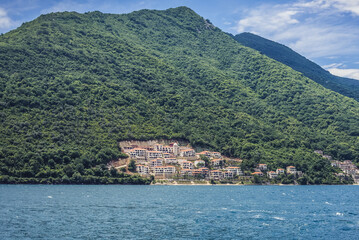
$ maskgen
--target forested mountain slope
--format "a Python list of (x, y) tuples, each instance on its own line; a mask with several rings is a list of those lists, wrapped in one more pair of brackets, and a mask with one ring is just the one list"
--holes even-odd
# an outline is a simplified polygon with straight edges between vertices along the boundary
[(0, 37), (0, 86), (1, 118), (0, 175), (21, 178), (68, 178), (80, 181), (109, 175), (100, 165), (122, 156), (117, 147), (118, 140), (133, 139), (187, 139), (195, 146), (208, 148), (219, 151), (226, 155), (245, 159), (243, 169), (249, 169), (259, 162), (268, 163), (270, 168), (281, 167), (291, 164), (308, 174), (308, 183), (336, 183), (330, 163), (313, 153), (313, 149), (321, 149), (339, 159), (359, 160), (359, 103), (325, 88), (287, 66), (271, 59), (250, 48), (245, 47), (185, 6), (163, 11), (144, 10), (122, 15), (93, 12), (82, 14), (73, 12), (55, 13), (44, 15)]
[(359, 81), (352, 79), (335, 76), (331, 74), (316, 64), (297, 53), (291, 49), (283, 45), (267, 39), (261, 37), (251, 33), (242, 33), (232, 37), (237, 41), (243, 45), (254, 49), (269, 57), (274, 59), (302, 73), (307, 77), (327, 88), (344, 95), (356, 99), (358, 102), (359, 98)]

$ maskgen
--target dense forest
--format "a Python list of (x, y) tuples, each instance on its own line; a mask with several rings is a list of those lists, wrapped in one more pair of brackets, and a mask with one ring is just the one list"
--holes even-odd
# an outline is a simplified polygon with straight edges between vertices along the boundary
[(352, 79), (335, 76), (331, 74), (327, 71), (322, 68), (318, 65), (314, 63), (302, 56), (291, 49), (283, 45), (267, 39), (261, 37), (251, 33), (242, 33), (231, 37), (243, 45), (254, 49), (264, 54), (269, 57), (274, 59), (302, 73), (307, 77), (311, 79), (325, 87), (333, 91), (337, 92), (341, 94), (355, 99), (359, 102), (359, 81)]
[(239, 43), (188, 8), (180, 7), (163, 11), (143, 10), (123, 15), (92, 12), (81, 14), (73, 12), (54, 13), (43, 15), (0, 37), (0, 122), (0, 182), (8, 183), (148, 183), (148, 180), (107, 169), (106, 165), (109, 161), (125, 157), (117, 146), (119, 140), (178, 139), (188, 140), (194, 146), (216, 150), (225, 155), (244, 159), (243, 169), (251, 169), (259, 162), (267, 163), (270, 169), (291, 165), (308, 174), (305, 183), (326, 184), (339, 183), (329, 162), (312, 152), (318, 148), (337, 159), (359, 161), (359, 102), (327, 89), (285, 65)]

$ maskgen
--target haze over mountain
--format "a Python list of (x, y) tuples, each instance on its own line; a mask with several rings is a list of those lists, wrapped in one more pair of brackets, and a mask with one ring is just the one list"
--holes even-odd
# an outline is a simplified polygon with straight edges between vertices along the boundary
[(44, 15), (0, 37), (0, 88), (1, 92), (0, 173), (2, 181), (10, 181), (47, 181), (96, 182), (107, 181), (102, 177), (127, 178), (106, 171), (103, 164), (122, 156), (117, 146), (118, 140), (133, 139), (187, 139), (196, 147), (217, 150), (228, 156), (244, 158), (242, 169), (250, 170), (259, 162), (268, 163), (270, 169), (292, 165), (307, 173), (308, 178), (302, 180), (303, 183), (338, 183), (330, 163), (312, 152), (320, 148), (337, 159), (359, 160), (359, 102), (327, 89), (289, 67), (261, 54), (257, 51), (242, 45), (188, 8), (181, 7), (162, 11), (144, 10), (122, 15), (93, 12), (82, 14), (71, 12), (55, 13)]
[(274, 59), (292, 68), (297, 71), (303, 73), (307, 77), (327, 88), (344, 95), (355, 99), (359, 101), (359, 80), (352, 79), (335, 76), (330, 73), (311, 61), (302, 56), (291, 49), (281, 44), (275, 42), (256, 35), (251, 33), (243, 33), (233, 36), (234, 39), (243, 45), (254, 49), (269, 57)]

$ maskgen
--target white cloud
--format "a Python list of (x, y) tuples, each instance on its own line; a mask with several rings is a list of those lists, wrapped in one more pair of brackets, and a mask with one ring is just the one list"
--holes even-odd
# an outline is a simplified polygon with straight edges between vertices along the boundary
[(250, 16), (239, 21), (236, 28), (237, 32), (241, 32), (245, 31), (250, 28), (259, 28), (258, 30), (264, 32), (272, 31), (276, 31), (280, 29), (289, 25), (299, 23), (299, 21), (293, 17), (299, 12), (291, 10), (280, 11), (282, 10), (280, 9), (272, 11), (266, 11), (266, 6), (259, 9), (252, 11), (251, 16)]
[(333, 63), (331, 64), (330, 64), (322, 66), (324, 69), (336, 68), (340, 67), (344, 67), (344, 64), (342, 63)]
[(6, 9), (0, 8), (0, 29), (6, 29), (10, 28), (13, 24), (13, 22), (9, 16), (8, 18), (7, 12), (4, 10)]
[(359, 80), (359, 69), (347, 69), (333, 68), (329, 68), (328, 71), (334, 75), (342, 77), (345, 77), (354, 79)]
[(341, 11), (348, 12), (350, 12), (356, 15), (359, 15), (359, 1), (357, 0), (328, 0), (325, 2), (328, 2), (332, 6), (336, 8)]
[(278, 42), (285, 44), (301, 54), (309, 58), (332, 57), (345, 54), (359, 55), (359, 30), (358, 25), (352, 22), (342, 21), (341, 14), (349, 9), (352, 13), (356, 13), (356, 6), (359, 6), (359, 0), (325, 0), (303, 1), (299, 0), (292, 3), (272, 5), (265, 4), (260, 6), (253, 10), (243, 13), (244, 17), (238, 21), (235, 29), (238, 33), (243, 32), (251, 32)]

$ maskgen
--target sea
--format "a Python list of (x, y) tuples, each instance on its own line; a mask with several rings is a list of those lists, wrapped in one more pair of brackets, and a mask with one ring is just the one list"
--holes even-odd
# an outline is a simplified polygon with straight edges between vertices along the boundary
[(0, 185), (0, 239), (143, 239), (342, 239), (359, 239), (359, 186), (218, 186), (214, 185), (204, 186), (163, 186), (85, 185)]

